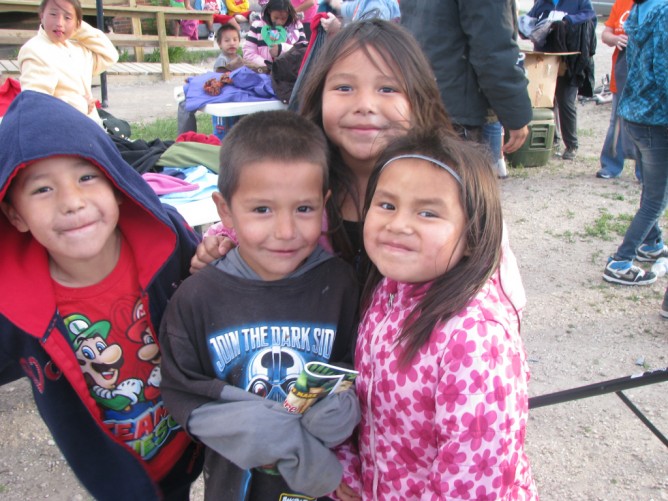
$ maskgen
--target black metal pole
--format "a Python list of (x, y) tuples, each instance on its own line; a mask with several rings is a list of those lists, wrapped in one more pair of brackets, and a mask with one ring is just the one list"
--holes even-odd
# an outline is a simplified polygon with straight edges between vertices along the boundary
[[(108, 108), (108, 103), (106, 71), (100, 74), (101, 94), (101, 104), (102, 108)], [(97, 28), (104, 32), (104, 23), (103, 4), (103, 0), (96, 0), (96, 12)]]
[(633, 375), (601, 382), (552, 393), (529, 398), (529, 407), (533, 409), (544, 406), (551, 405), (568, 401), (620, 391), (632, 388), (661, 382), (668, 381), (668, 367), (651, 371), (637, 375)]
[(626, 396), (623, 392), (619, 391), (615, 393), (629, 408), (652, 432), (667, 448), (668, 446), (668, 438), (661, 433), (649, 420)]

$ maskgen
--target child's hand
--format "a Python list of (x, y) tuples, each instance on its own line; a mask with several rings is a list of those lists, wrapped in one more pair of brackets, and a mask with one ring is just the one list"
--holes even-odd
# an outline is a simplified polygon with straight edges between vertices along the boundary
[(327, 17), (321, 19), (321, 25), (325, 31), (329, 34), (334, 34), (338, 32), (341, 27), (341, 23), (339, 19), (335, 15), (331, 13), (327, 13)]
[(88, 114), (90, 114), (96, 107), (96, 99), (93, 97), (89, 95), (85, 96), (85, 97), (87, 101), (88, 109)]
[(336, 491), (336, 495), (343, 501), (359, 501), (363, 498), (355, 492), (349, 485), (342, 481)]
[(228, 237), (221, 235), (213, 235), (202, 238), (204, 239), (197, 247), (196, 252), (191, 261), (190, 274), (194, 273), (202, 269), (207, 265), (226, 254), (235, 247), (234, 241)]

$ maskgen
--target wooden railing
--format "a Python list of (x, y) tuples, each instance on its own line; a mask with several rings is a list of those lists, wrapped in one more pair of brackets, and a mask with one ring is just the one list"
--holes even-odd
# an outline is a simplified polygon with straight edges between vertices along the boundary
[[(168, 47), (178, 46), (193, 47), (213, 47), (210, 41), (194, 41), (184, 37), (167, 35), (166, 21), (187, 19), (204, 20), (212, 20), (211, 13), (194, 10), (188, 10), (169, 7), (140, 5), (109, 5), (104, 7), (104, 15), (111, 17), (126, 17), (133, 20), (133, 34), (108, 34), (109, 38), (115, 45), (127, 47), (135, 47), (135, 54), (141, 54), (142, 47), (158, 47), (162, 71), (162, 78), (167, 81), (170, 77)], [(40, 2), (33, 0), (0, 0), (0, 14), (4, 12), (26, 12), (38, 14)], [(0, 44), (21, 45), (36, 33), (24, 30), (2, 29), (0, 33)], [(140, 19), (154, 19), (158, 35), (142, 35)], [(87, 2), (82, 5), (83, 15), (96, 15), (96, 6)], [(26, 38), (28, 33), (32, 34)]]

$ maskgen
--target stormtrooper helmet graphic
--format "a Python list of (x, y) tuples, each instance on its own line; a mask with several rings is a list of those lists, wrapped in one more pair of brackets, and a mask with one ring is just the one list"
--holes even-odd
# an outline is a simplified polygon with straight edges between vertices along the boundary
[(246, 390), (259, 396), (279, 402), (283, 402), (303, 369), (303, 360), (295, 350), (273, 346), (257, 353), (249, 365), (247, 376), (247, 383)]

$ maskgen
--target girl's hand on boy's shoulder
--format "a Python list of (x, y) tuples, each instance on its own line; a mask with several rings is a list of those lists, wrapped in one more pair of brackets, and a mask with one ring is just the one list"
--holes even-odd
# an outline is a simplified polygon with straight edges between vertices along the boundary
[(236, 246), (230, 237), (219, 235), (212, 235), (210, 236), (205, 236), (202, 241), (197, 247), (195, 254), (191, 260), (190, 274), (192, 274), (202, 269), (215, 260), (225, 255)]
[(363, 498), (353, 490), (349, 485), (342, 481), (336, 491), (336, 495), (343, 501), (359, 501)]

